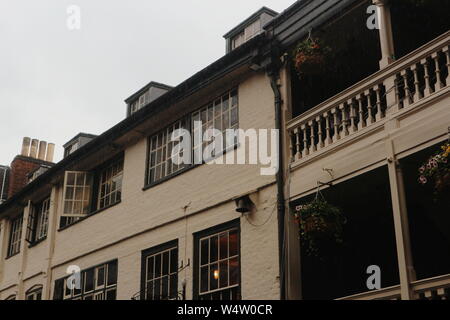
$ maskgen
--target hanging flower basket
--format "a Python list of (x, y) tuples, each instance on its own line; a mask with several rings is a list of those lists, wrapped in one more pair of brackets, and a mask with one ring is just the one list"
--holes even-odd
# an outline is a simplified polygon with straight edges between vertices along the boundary
[(450, 142), (447, 142), (442, 146), (440, 151), (436, 154), (428, 159), (428, 161), (422, 165), (419, 169), (419, 183), (423, 185), (430, 183), (434, 183), (434, 187), (437, 193), (441, 192), (448, 187), (450, 187), (450, 167), (449, 163), (450, 153)]
[(343, 227), (346, 222), (346, 220), (339, 208), (335, 207), (324, 200), (317, 198), (311, 202), (304, 205), (297, 206), (295, 209), (295, 220), (299, 225), (302, 244), (306, 249), (307, 255), (312, 256), (310, 255), (318, 256), (322, 246), (332, 244), (342, 244), (343, 240), (342, 237)]
[(320, 40), (309, 37), (307, 39), (299, 43), (296, 47), (293, 52), (293, 60), (295, 68), (300, 76), (307, 74), (320, 74), (323, 70), (323, 66), (325, 62), (325, 57), (329, 49), (319, 42)]

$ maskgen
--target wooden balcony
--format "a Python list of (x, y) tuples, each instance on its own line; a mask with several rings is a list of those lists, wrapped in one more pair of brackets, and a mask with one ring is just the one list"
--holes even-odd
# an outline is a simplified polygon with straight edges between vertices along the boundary
[(292, 168), (319, 155), (356, 140), (375, 130), (383, 130), (383, 126), (388, 120), (399, 116), (427, 102), (432, 101), (436, 96), (449, 93), (450, 81), (450, 57), (449, 52), (450, 30), (444, 34), (342, 92), (288, 122), (287, 126)]
[[(415, 300), (450, 300), (450, 274), (443, 276), (417, 281), (411, 283), (411, 289), (413, 292), (413, 296)], [(400, 300), (401, 294), (400, 290), (400, 285), (391, 287), (359, 294), (337, 299), (338, 300)]]

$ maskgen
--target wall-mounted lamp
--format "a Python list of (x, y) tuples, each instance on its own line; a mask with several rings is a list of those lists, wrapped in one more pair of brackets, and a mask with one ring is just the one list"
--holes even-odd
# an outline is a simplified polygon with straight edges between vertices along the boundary
[(239, 198), (235, 200), (236, 204), (236, 212), (238, 212), (244, 214), (248, 214), (251, 212), (252, 208), (254, 205), (250, 198), (249, 199), (249, 195), (245, 195), (245, 196)]

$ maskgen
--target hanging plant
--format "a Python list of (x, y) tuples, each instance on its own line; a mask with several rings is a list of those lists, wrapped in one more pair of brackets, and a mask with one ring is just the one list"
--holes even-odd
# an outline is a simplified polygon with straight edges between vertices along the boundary
[(319, 39), (311, 38), (310, 35), (307, 39), (299, 43), (296, 47), (293, 52), (293, 61), (296, 69), (300, 77), (305, 74), (317, 74), (321, 72), (323, 68), (325, 61), (325, 55), (329, 52), (329, 48), (323, 45)]
[(419, 184), (425, 185), (433, 181), (436, 192), (442, 192), (445, 188), (450, 186), (450, 167), (449, 163), (450, 153), (450, 142), (447, 142), (442, 146), (440, 151), (433, 156), (429, 158), (427, 162), (422, 165), (419, 169)]
[(343, 227), (346, 223), (346, 219), (340, 209), (330, 204), (323, 199), (316, 198), (316, 199), (304, 205), (300, 205), (295, 208), (295, 221), (299, 224), (302, 246), (306, 248), (306, 252), (308, 256), (318, 256), (322, 246), (332, 244), (343, 244)]

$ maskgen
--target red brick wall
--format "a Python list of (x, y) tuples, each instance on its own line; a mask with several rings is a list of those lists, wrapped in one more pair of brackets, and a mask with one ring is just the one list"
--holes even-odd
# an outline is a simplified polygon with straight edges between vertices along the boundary
[(41, 165), (41, 163), (37, 159), (21, 156), (16, 156), (11, 165), (10, 177), (9, 181), (8, 198), (9, 198), (22, 189), (27, 183), (27, 174)]

